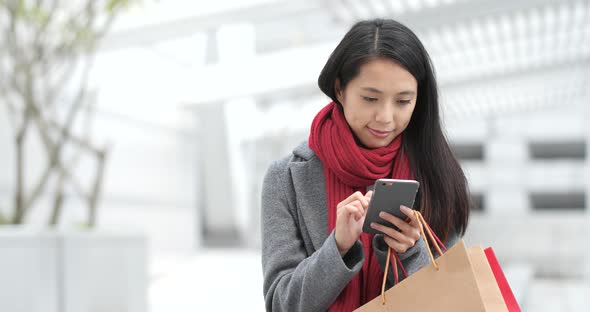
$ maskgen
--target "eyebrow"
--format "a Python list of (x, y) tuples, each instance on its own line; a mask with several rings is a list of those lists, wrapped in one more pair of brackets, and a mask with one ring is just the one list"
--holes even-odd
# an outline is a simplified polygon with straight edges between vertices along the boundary
[(366, 91), (368, 91), (381, 94), (384, 92), (375, 88), (369, 87), (363, 87), (362, 89)]
[[(380, 90), (372, 87), (362, 87), (362, 90), (368, 91), (380, 94), (383, 94), (383, 91)], [(407, 90), (397, 93), (400, 95), (413, 95), (416, 93), (413, 91)]]

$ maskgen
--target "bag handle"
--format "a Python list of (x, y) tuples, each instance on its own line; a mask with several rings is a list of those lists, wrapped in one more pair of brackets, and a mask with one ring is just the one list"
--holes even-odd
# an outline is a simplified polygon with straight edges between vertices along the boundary
[[(431, 228), (425, 220), (422, 214), (418, 211), (414, 209), (414, 213), (418, 221), (421, 234), (424, 239), (431, 261), (437, 271), (439, 267), (430, 248), (428, 241), (429, 238), (440, 256), (444, 255), (441, 247), (446, 253), (447, 248)], [(388, 247), (388, 251), (385, 266), (385, 270), (382, 285), (381, 295), (382, 299), (382, 303), (384, 306), (386, 302), (385, 297), (385, 288), (388, 272), (390, 260), (393, 255), (395, 262), (393, 265), (394, 281), (397, 286), (399, 281), (398, 264), (405, 278), (408, 276), (399, 257), (396, 252), (392, 252), (391, 247)], [(424, 233), (426, 232), (428, 236)]]

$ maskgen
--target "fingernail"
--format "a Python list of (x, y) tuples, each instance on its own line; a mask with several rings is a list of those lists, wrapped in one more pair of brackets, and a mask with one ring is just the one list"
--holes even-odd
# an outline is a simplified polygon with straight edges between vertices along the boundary
[(370, 224), (371, 228), (375, 228), (375, 223), (372, 223)]
[(381, 217), (385, 217), (385, 213), (384, 212), (380, 212), (379, 215)]
[(407, 212), (411, 211), (412, 210), (407, 207), (402, 205), (401, 204), (400, 209), (401, 209)]

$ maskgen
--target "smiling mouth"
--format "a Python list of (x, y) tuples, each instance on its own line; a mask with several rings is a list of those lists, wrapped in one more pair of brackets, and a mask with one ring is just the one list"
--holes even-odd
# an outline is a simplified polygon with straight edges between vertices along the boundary
[(382, 131), (373, 129), (368, 127), (369, 132), (375, 136), (379, 138), (382, 138), (386, 137), (394, 131)]

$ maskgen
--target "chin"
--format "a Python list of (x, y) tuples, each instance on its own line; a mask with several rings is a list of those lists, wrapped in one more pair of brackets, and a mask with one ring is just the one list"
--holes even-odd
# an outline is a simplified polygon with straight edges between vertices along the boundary
[(370, 149), (374, 149), (384, 147), (389, 145), (393, 140), (388, 138), (387, 138), (380, 140), (375, 139), (371, 138), (370, 140), (365, 140), (362, 142), (366, 147)]

